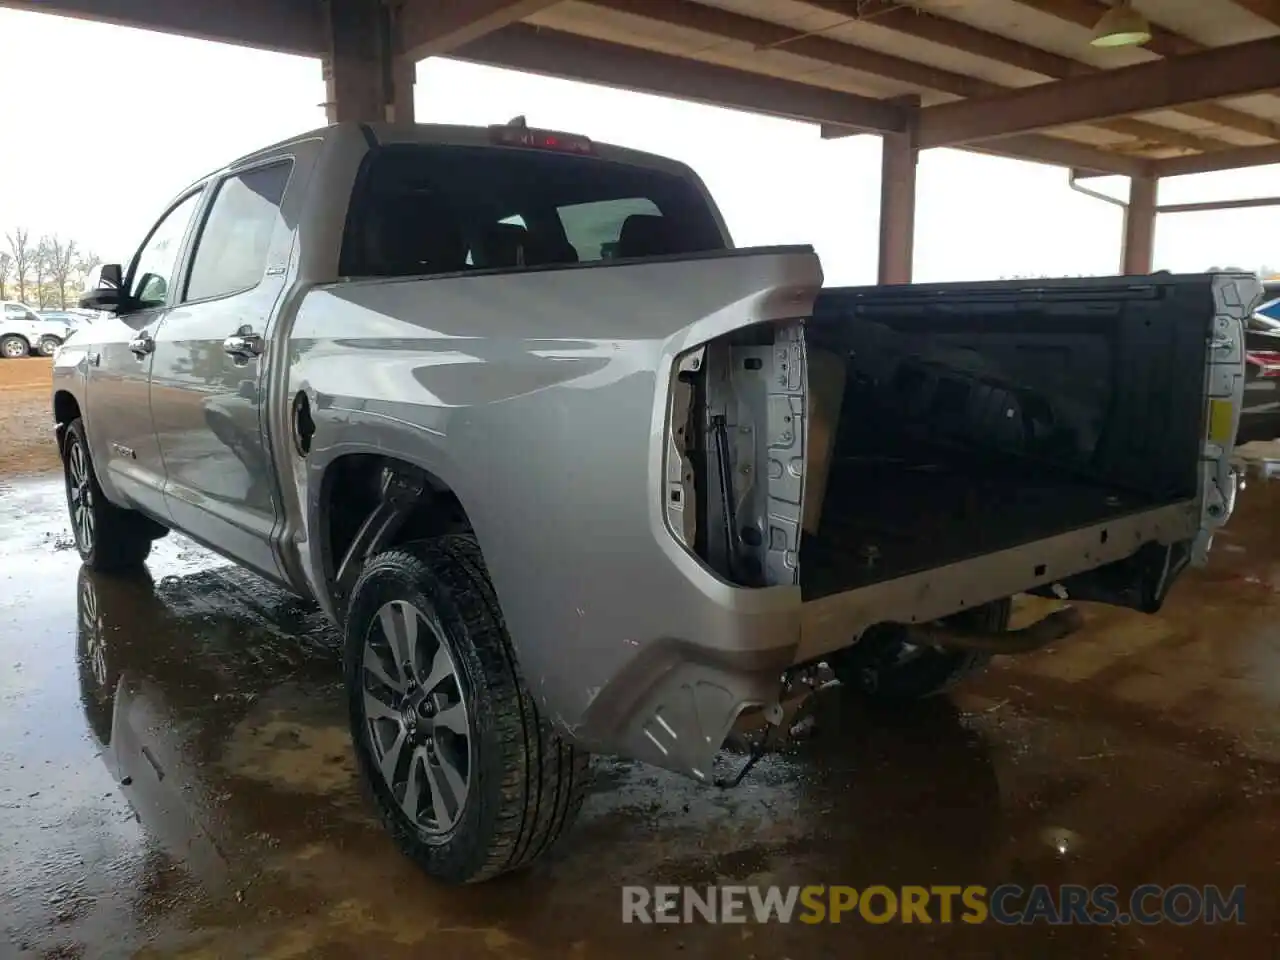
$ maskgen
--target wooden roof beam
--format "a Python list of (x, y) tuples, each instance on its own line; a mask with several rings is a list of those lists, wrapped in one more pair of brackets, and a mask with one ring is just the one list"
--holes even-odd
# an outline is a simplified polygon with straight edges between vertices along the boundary
[(1208, 154), (1173, 158), (1155, 161), (1152, 166), (1156, 176), (1165, 177), (1274, 164), (1280, 164), (1280, 144), (1255, 147), (1248, 147)]
[[(1207, 122), (1270, 139), (1280, 140), (1280, 125), (1268, 119), (1214, 102), (1182, 106), (1179, 111)], [(1098, 0), (1015, 0), (1023, 5), (1047, 14), (1092, 30), (1109, 5)], [(1152, 22), (1152, 39), (1142, 48), (1161, 57), (1171, 58), (1208, 49), (1206, 45)]]
[[(953, 20), (930, 11), (905, 7), (897, 0), (805, 0), (810, 5), (838, 14), (860, 19), (879, 27), (979, 56), (1052, 79), (1061, 79), (1102, 72), (1101, 68)], [(1139, 120), (1111, 122), (1106, 128), (1139, 138), (1202, 151), (1227, 148), (1233, 145), (1218, 139)], [(1178, 111), (1188, 116), (1229, 127), (1236, 126), (1233, 118), (1215, 113), (1212, 119), (1202, 115), (1195, 105)], [(1275, 125), (1274, 136), (1280, 141), (1280, 125)], [(1254, 124), (1246, 123), (1236, 129), (1255, 128)], [(1235, 113), (1228, 108), (1218, 108), (1228, 114)]]
[(927, 89), (951, 93), (963, 97), (979, 96), (998, 88), (984, 80), (819, 36), (806, 36), (790, 27), (685, 0), (586, 0), (594, 6), (747, 44), (762, 49), (778, 48), (792, 54)]
[(476, 39), (533, 15), (555, 4), (560, 0), (406, 0), (400, 10), (400, 29), (403, 55), (413, 60), (444, 54)]
[(1232, 0), (1236, 5), (1275, 25), (1280, 26), (1280, 0)]
[(1076, 169), (1084, 171), (1086, 176), (1121, 175), (1135, 177), (1150, 175), (1154, 162), (1145, 158), (1102, 150), (1080, 142), (1045, 135), (1027, 134), (969, 144), (959, 148), (985, 154)]
[[(1076, 169), (1081, 177), (1099, 177), (1115, 175), (1138, 176), (1149, 175), (1154, 161), (1138, 156), (1105, 150), (1077, 141), (1047, 135), (1029, 134), (964, 145), (957, 148), (991, 155)], [(837, 139), (855, 135), (862, 132), (830, 124), (822, 124), (821, 130), (822, 139)]]
[(804, 0), (807, 4), (831, 13), (959, 50), (1056, 79), (1091, 71), (1089, 65), (961, 22), (949, 19), (934, 11), (906, 6), (899, 0)]
[(836, 124), (871, 132), (904, 132), (907, 128), (907, 113), (899, 104), (646, 50), (620, 44), (577, 36), (563, 31), (514, 24), (473, 41), (452, 52), (449, 56), (467, 61), (732, 108), (810, 122)]
[(920, 112), (919, 142), (922, 147), (953, 145), (1107, 119), (1226, 97), (1240, 96), (1280, 86), (1280, 36), (1183, 56), (1176, 60), (1160, 60), (985, 97), (935, 106)]
[[(819, 123), (825, 136), (845, 136), (863, 132), (905, 132), (909, 109), (899, 102), (873, 99), (610, 42), (581, 37), (565, 32), (517, 23), (466, 45), (450, 54), (458, 59), (761, 113)], [(1139, 175), (1147, 170), (1147, 161), (1058, 138), (1032, 135), (982, 145), (986, 152), (1111, 174)], [(795, 31), (747, 18), (740, 18), (782, 33), (770, 36), (793, 35)]]
[[(789, 27), (682, 0), (587, 0), (595, 6), (747, 44), (763, 49), (777, 49), (818, 61), (962, 97), (977, 97), (1010, 89), (988, 81), (918, 63), (828, 38), (802, 34)], [(1218, 141), (1139, 120), (1117, 119), (1099, 125), (1112, 131), (1139, 141), (1206, 151), (1228, 146)], [(842, 135), (834, 129), (827, 133), (832, 137)], [(910, 11), (901, 11), (914, 18)]]
[(0, 0), (0, 7), (59, 15), (123, 26), (306, 56), (321, 56), (327, 48), (319, 4), (311, 0), (223, 0), (219, 3), (157, 3), (152, 0)]

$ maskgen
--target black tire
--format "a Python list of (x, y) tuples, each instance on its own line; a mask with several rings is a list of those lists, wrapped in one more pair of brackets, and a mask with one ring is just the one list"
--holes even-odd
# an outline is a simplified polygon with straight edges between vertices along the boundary
[(38, 351), (41, 357), (52, 357), (63, 342), (58, 337), (48, 336), (41, 339), (39, 343)]
[(0, 338), (0, 357), (7, 359), (19, 359), (27, 356), (29, 352), (29, 345), (23, 337), (16, 335), (7, 335)]
[(117, 507), (108, 501), (99, 484), (91, 459), (82, 421), (77, 418), (66, 427), (62, 453), (68, 509), (77, 549), (84, 564), (95, 572), (124, 573), (140, 570), (151, 550), (153, 540), (165, 533), (165, 528), (139, 513)]
[[(501, 613), (477, 544), (470, 536), (450, 535), (401, 547), (370, 559), (353, 589), (345, 625), (345, 675), (354, 745), (363, 781), (396, 844), (430, 876), (450, 884), (476, 883), (525, 866), (546, 854), (577, 817), (588, 783), (588, 755), (556, 734), (525, 687)], [(387, 633), (376, 621), (388, 604), (433, 618), (422, 623), (433, 628), (429, 642), (447, 650), (456, 671), (458, 697), (465, 706), (467, 772), (466, 797), (448, 828), (432, 830), (422, 824), (422, 813), (411, 820), (396, 795), (402, 785), (391, 786), (376, 757), (388, 753), (376, 725), (398, 722), (369, 716), (365, 693), (376, 688), (395, 697), (392, 686), (384, 686), (365, 668), (366, 656)], [(411, 753), (404, 787), (406, 791), (419, 759)]]
[[(910, 627), (903, 624), (879, 624), (867, 630), (855, 645), (839, 652), (829, 660), (830, 667), (842, 684), (855, 690), (868, 700), (887, 705), (902, 705), (944, 692), (965, 676), (987, 666), (991, 655), (985, 652), (958, 650), (944, 650), (912, 643)], [(1007, 630), (1011, 611), (1011, 600), (1004, 599), (949, 617), (946, 622), (955, 627), (984, 633)]]

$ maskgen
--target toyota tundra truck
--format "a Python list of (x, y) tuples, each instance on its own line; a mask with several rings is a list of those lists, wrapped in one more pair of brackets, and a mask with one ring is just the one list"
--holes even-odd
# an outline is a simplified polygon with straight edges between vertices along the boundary
[(346, 694), (355, 755), (372, 800), (399, 846), (431, 875), (449, 882), (478, 882), (537, 859), (565, 832), (582, 803), (591, 751), (632, 757), (713, 784), (724, 780), (726, 738), (762, 715), (776, 725), (783, 690), (799, 672), (824, 663), (857, 695), (899, 701), (932, 694), (994, 653), (1019, 652), (1065, 634), (1058, 612), (1022, 630), (1009, 629), (1009, 599), (1020, 592), (1157, 610), (1182, 570), (1201, 563), (1233, 503), (1232, 454), (1245, 378), (1242, 324), (1260, 295), (1257, 279), (1236, 273), (828, 289), (811, 247), (735, 248), (718, 209), (694, 172), (670, 160), (516, 122), (490, 127), (337, 124), (265, 149), (203, 178), (172, 201), (127, 265), (107, 265), (82, 305), (111, 314), (68, 341), (54, 361), (52, 406), (76, 545), (89, 568), (121, 572), (142, 566), (154, 540), (171, 529), (317, 602), (344, 633)]

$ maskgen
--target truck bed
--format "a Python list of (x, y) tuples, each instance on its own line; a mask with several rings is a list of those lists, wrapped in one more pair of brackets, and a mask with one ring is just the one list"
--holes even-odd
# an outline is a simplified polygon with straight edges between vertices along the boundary
[(807, 599), (868, 585), (1194, 497), (1203, 432), (1206, 346), (1214, 311), (1210, 277), (1170, 277), (824, 290), (806, 327), (811, 389), (821, 432), (832, 435), (822, 509), (801, 542), (800, 583)]
[(830, 488), (841, 492), (830, 500), (818, 532), (804, 540), (803, 571), (808, 594), (817, 597), (870, 584), (999, 550), (1151, 506), (1152, 501), (1115, 486), (1080, 481), (1052, 469), (1012, 458), (995, 461), (974, 455), (963, 456), (928, 446), (918, 449), (914, 456), (846, 457), (832, 463)]

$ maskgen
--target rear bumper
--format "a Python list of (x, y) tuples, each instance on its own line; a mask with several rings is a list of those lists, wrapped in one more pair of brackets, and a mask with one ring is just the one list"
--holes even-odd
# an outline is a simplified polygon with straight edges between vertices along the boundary
[(707, 610), (706, 615), (719, 618), (724, 633), (741, 641), (736, 648), (710, 647), (687, 639), (661, 638), (639, 645), (637, 654), (599, 693), (585, 713), (579, 737), (595, 750), (627, 756), (708, 782), (713, 778), (713, 762), (739, 715), (747, 708), (777, 702), (783, 674), (795, 661), (800, 631), (799, 607), (761, 617), (722, 610)]
[(1130, 556), (1145, 543), (1173, 544), (1192, 540), (1201, 526), (1199, 504), (1189, 501), (1116, 519), (1028, 544), (875, 585), (802, 603), (796, 588), (730, 589), (721, 594), (707, 593), (682, 636), (629, 641), (636, 654), (598, 691), (575, 734), (593, 749), (626, 755), (709, 782), (713, 762), (739, 715), (748, 707), (773, 705), (779, 699), (784, 671), (795, 665), (814, 661), (848, 645), (868, 626), (883, 621), (928, 622), (968, 608), (1040, 587)]
[[(1075, 596), (1147, 610), (1157, 609), (1172, 583), (1188, 564), (1203, 564), (1214, 533), (1230, 516), (1236, 482), (1230, 460), (1245, 388), (1241, 305), (1250, 300), (1231, 277), (1213, 282), (1218, 304), (1208, 351), (1187, 339), (1204, 367), (1198, 490), (1187, 500), (1111, 518), (1053, 536), (803, 603), (794, 564), (784, 563), (766, 587), (734, 587), (676, 542), (690, 493), (680, 482), (689, 469), (654, 451), (655, 473), (674, 486), (681, 509), (649, 520), (653, 537), (630, 540), (660, 551), (615, 553), (584, 575), (611, 593), (607, 629), (589, 635), (575, 623), (565, 631), (567, 651), (579, 654), (574, 669), (586, 706), (561, 726), (594, 749), (626, 755), (708, 781), (723, 741), (743, 709), (777, 703), (787, 668), (816, 661), (851, 644), (866, 628), (881, 622), (926, 623), (1020, 593), (1062, 587)], [(765, 424), (770, 462), (733, 464), (744, 475), (767, 478), (768, 505), (753, 512), (768, 519), (767, 548), (799, 549), (775, 527), (798, 528), (804, 501), (786, 483), (792, 475), (771, 460), (813, 457), (815, 450), (796, 446), (797, 437), (809, 439), (813, 426), (811, 396), (792, 403), (798, 365), (790, 350), (795, 337), (780, 337), (765, 357), (743, 347), (731, 369), (769, 370), (769, 409), (754, 414), (754, 425)], [(671, 417), (655, 418), (651, 438), (684, 421), (673, 402)], [(531, 670), (535, 687), (551, 690), (551, 678), (566, 674), (562, 664), (555, 673)], [(592, 609), (585, 605), (575, 611), (584, 624)], [(704, 377), (719, 378), (709, 356)], [(812, 475), (812, 458), (794, 476)], [(733, 571), (709, 555), (710, 568)], [(738, 488), (724, 475), (720, 489)], [(747, 376), (741, 396), (753, 396)], [(711, 528), (725, 521), (709, 512)], [(551, 703), (574, 701), (563, 695)]]

